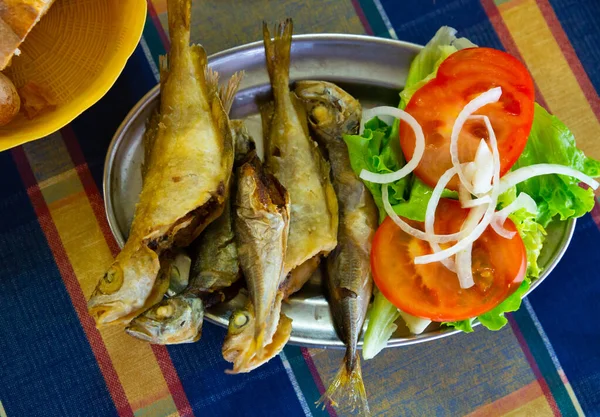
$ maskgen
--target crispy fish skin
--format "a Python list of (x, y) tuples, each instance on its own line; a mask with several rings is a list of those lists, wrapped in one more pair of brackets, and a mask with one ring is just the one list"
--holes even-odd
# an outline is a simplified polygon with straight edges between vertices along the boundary
[(290, 92), (289, 81), (290, 52), (293, 26), (291, 18), (280, 24), (272, 41), (266, 22), (262, 24), (267, 66), (274, 97), (272, 109), (263, 109), (263, 123), (265, 127), (265, 157), (267, 168), (283, 185), (288, 191), (291, 199), (291, 218), (289, 242), (285, 258), (284, 271), (286, 275), (295, 268), (316, 256), (325, 255), (335, 248), (337, 243), (338, 209), (337, 200), (329, 176), (329, 167), (320, 153), (316, 144), (309, 136), (306, 114), (302, 105), (294, 93)]
[[(206, 228), (190, 248), (194, 258), (189, 275), (189, 284), (182, 292), (164, 300), (135, 318), (126, 329), (128, 334), (155, 344), (176, 344), (196, 342), (200, 340), (205, 309), (216, 303), (224, 301), (231, 295), (229, 290), (232, 285), (239, 281), (242, 275), (238, 260), (238, 254), (234, 236), (232, 207), (236, 184), (235, 175), (231, 175), (231, 189), (222, 214)], [(235, 165), (240, 165), (243, 159), (254, 150), (254, 142), (241, 120), (235, 120), (230, 122), (232, 134), (235, 139)], [(171, 282), (178, 279), (187, 272), (174, 269), (171, 274)]]
[(280, 313), (283, 295), (278, 289), (284, 277), (283, 271), (289, 228), (290, 199), (288, 193), (275, 177), (265, 172), (259, 159), (254, 151), (237, 173), (238, 181), (235, 206), (234, 223), (239, 261), (247, 283), (250, 303), (246, 310), (235, 312), (230, 319), (229, 331), (223, 346), (223, 357), (234, 364), (231, 373), (248, 372), (271, 358), (281, 350), (291, 334), (291, 320)]
[(360, 123), (361, 107), (357, 100), (334, 84), (317, 81), (301, 81), (296, 84), (295, 92), (305, 104), (311, 129), (319, 142), (326, 148), (332, 168), (334, 188), (338, 197), (340, 216), (340, 223), (338, 231), (338, 245), (327, 259), (327, 270), (326, 279), (333, 318), (340, 337), (346, 346), (346, 354), (341, 369), (320, 401), (328, 401), (333, 404), (349, 404), (352, 410), (358, 408), (360, 415), (369, 414), (369, 409), (361, 373), (357, 344), (363, 326), (373, 287), (370, 266), (370, 253), (372, 240), (378, 223), (377, 210), (371, 195), (362, 182), (352, 171), (348, 150), (343, 138), (343, 134), (356, 134)]
[[(128, 241), (98, 285), (88, 303), (88, 308), (97, 325), (127, 322), (127, 317), (142, 309), (150, 293), (159, 270), (159, 254), (172, 246), (186, 246), (213, 220), (221, 214), (233, 163), (233, 145), (227, 114), (217, 92), (216, 77), (206, 77), (206, 54), (200, 46), (190, 46), (190, 26), (191, 0), (168, 0), (169, 29), (171, 44), (168, 63), (163, 59), (161, 67), (161, 101), (158, 128), (154, 137), (150, 158), (144, 170), (144, 182), (135, 213)], [(235, 86), (227, 90), (231, 96), (235, 91)], [(240, 83), (237, 76), (233, 82)]]

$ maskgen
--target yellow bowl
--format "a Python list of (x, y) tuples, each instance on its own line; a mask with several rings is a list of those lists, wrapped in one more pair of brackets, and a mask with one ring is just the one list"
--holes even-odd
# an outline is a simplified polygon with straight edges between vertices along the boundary
[(47, 91), (56, 105), (56, 109), (45, 112), (30, 120), (25, 117), (23, 111), (11, 122), (0, 128), (0, 151), (46, 136), (60, 129), (100, 99), (115, 82), (138, 43), (144, 27), (147, 7), (146, 0), (56, 0), (48, 12), (33, 29), (21, 45), (21, 55), (13, 57), (12, 64), (3, 71), (18, 88), (30, 82)]

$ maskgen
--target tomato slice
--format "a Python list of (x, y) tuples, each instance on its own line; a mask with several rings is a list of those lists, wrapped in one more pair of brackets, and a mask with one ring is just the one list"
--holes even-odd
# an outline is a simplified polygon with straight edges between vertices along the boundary
[[(524, 148), (533, 122), (534, 106), (534, 84), (529, 72), (517, 59), (504, 52), (489, 48), (471, 48), (461, 50), (451, 55), (440, 65), (436, 77), (418, 90), (410, 100), (405, 110), (417, 120), (424, 130), (426, 146), (423, 157), (415, 171), (416, 175), (427, 184), (434, 187), (443, 173), (452, 166), (450, 152), (450, 136), (456, 118), (466, 104), (481, 93), (498, 86), (502, 88), (502, 95), (499, 101), (485, 106), (475, 113), (488, 116), (496, 134), (500, 157), (501, 175), (507, 172), (518, 159)], [(472, 162), (481, 139), (488, 139), (488, 133), (482, 121), (467, 121), (459, 137), (459, 161), (464, 162)], [(400, 144), (406, 159), (411, 160), (415, 147), (415, 137), (413, 131), (404, 121), (400, 123)], [(457, 191), (459, 181), (456, 176), (447, 187)]]
[[(434, 321), (455, 321), (475, 317), (494, 308), (516, 290), (524, 279), (526, 268), (526, 254), (524, 245), (518, 233), (511, 240), (499, 236), (490, 226), (473, 245), (472, 258), (472, 268), (475, 285), (468, 289), (461, 289), (457, 275), (447, 269), (439, 262), (417, 266), (413, 263), (414, 257), (432, 253), (429, 244), (402, 231), (388, 216), (375, 233), (371, 255), (371, 264), (374, 281), (385, 297), (401, 310), (418, 317), (428, 318)], [(435, 224), (435, 232), (439, 234), (448, 234), (458, 232), (469, 211), (460, 207), (460, 203), (454, 200), (442, 199), (438, 207)], [(423, 223), (405, 220), (413, 226), (423, 230)], [(516, 230), (512, 221), (506, 220), (505, 227), (509, 230)]]

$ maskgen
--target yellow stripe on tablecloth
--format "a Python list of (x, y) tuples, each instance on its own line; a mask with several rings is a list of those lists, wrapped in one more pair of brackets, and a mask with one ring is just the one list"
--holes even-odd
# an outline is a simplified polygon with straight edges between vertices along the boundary
[(519, 389), (491, 403), (481, 407), (466, 416), (467, 417), (481, 417), (494, 416), (509, 415), (533, 402), (541, 399), (545, 402), (548, 409), (550, 408), (539, 383), (537, 379)]
[[(76, 171), (72, 168), (57, 176), (58, 180), (50, 178), (43, 180), (39, 185), (63, 245), (86, 299), (90, 296), (99, 278), (111, 262), (113, 258)], [(101, 335), (126, 395), (134, 412), (145, 407), (150, 411), (152, 402), (161, 401), (161, 409), (167, 409), (169, 413), (178, 413), (163, 375), (149, 344), (137, 340), (125, 334), (122, 327), (109, 327), (101, 330)], [(24, 148), (34, 174), (42, 172), (44, 164), (42, 152), (36, 152), (36, 144), (45, 141), (38, 141)]]
[(593, 112), (578, 82), (537, 5), (535, 0), (514, 0), (498, 5), (500, 13), (520, 52), (548, 105), (550, 111), (565, 123), (571, 130), (575, 136), (579, 147), (589, 156), (600, 159), (600, 142), (597, 137), (600, 130), (600, 123)]
[(0, 402), (0, 417), (7, 417), (7, 415), (1, 401)]
[(552, 410), (545, 397), (540, 397), (508, 413), (503, 415), (505, 417), (521, 417), (525, 416), (530, 417), (543, 417), (555, 415)]

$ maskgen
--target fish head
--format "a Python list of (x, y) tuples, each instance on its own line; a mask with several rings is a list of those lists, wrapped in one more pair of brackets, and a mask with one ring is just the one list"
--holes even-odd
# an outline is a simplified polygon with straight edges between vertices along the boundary
[(88, 303), (88, 310), (98, 326), (109, 324), (116, 324), (122, 322), (132, 312), (141, 308), (152, 291), (160, 266), (157, 254), (145, 245), (133, 250), (126, 248), (119, 254), (97, 285)]
[(232, 374), (239, 373), (247, 373), (267, 362), (278, 354), (283, 348), (289, 339), (292, 328), (291, 324), (292, 320), (283, 314), (279, 314), (279, 320), (275, 331), (268, 344), (258, 346), (255, 337), (255, 320), (251, 305), (249, 309), (235, 311), (231, 316), (227, 335), (222, 350), (224, 359), (233, 363), (233, 369), (225, 371)]
[(134, 337), (155, 344), (175, 344), (195, 342), (200, 339), (204, 314), (204, 305), (200, 298), (191, 294), (180, 294), (174, 297), (166, 299), (147, 310), (131, 321), (126, 329), (127, 333)]
[(333, 139), (341, 137), (342, 134), (350, 134), (358, 132), (362, 110), (360, 104), (356, 99), (336, 85), (322, 81), (297, 81), (295, 89), (295, 93), (304, 104), (307, 111), (308, 121), (314, 131), (318, 133), (317, 137), (321, 136)]

